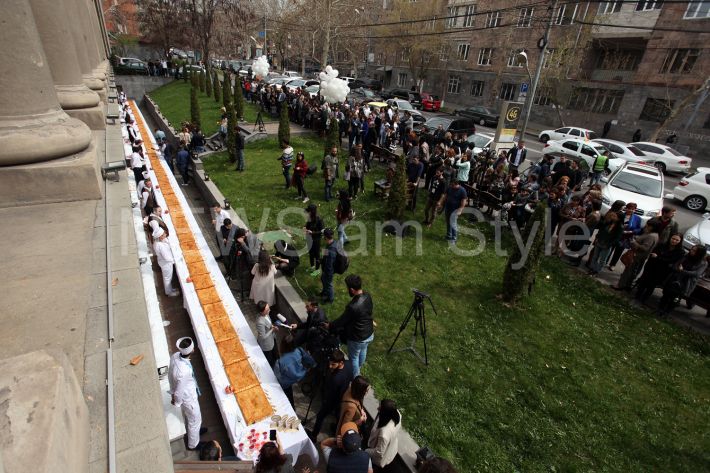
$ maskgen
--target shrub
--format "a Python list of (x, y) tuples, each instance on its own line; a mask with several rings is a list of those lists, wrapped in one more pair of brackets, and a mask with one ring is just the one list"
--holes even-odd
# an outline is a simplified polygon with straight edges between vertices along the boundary
[(407, 184), (406, 179), (405, 159), (404, 155), (399, 155), (396, 160), (396, 170), (391, 185), (389, 196), (386, 205), (386, 215), (389, 220), (401, 221), (403, 218), (406, 205), (406, 188)]
[(205, 91), (206, 74), (204, 70), (202, 70), (199, 75), (199, 90), (204, 93)]
[(215, 71), (212, 77), (214, 92), (214, 96), (215, 102), (220, 103), (221, 99), (221, 83), (220, 83), (217, 75)]
[(222, 94), (223, 106), (227, 109), (232, 106), (231, 82), (231, 78), (229, 73), (225, 71), (223, 76), (222, 87)]
[(278, 132), (278, 136), (279, 142), (282, 146), (286, 143), (290, 142), (290, 124), (288, 112), (288, 105), (286, 100), (280, 104), (280, 118)]
[(239, 120), (243, 120), (244, 116), (244, 95), (242, 85), (242, 81), (241, 77), (237, 73), (234, 88), (233, 100), (235, 111), (235, 113)]
[(197, 87), (194, 83), (196, 81), (193, 81), (193, 86), (191, 88), (191, 100), (190, 104), (191, 118), (191, 122), (201, 128), (200, 106), (199, 105), (197, 93)]
[[(205, 88), (205, 92), (208, 97), (212, 96), (213, 84), (212, 80), (206, 80)], [(208, 69), (207, 75), (207, 79), (211, 78), (211, 74)]]

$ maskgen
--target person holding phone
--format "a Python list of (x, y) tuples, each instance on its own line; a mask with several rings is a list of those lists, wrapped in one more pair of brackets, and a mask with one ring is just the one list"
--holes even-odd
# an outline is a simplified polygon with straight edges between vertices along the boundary
[(276, 439), (264, 444), (261, 448), (255, 467), (255, 473), (295, 473), (293, 466), (293, 455), (284, 453), (276, 435), (270, 436)]

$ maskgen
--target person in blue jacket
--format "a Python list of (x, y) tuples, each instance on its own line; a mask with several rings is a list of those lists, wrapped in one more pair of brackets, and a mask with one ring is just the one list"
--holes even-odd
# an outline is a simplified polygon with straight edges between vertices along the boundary
[(615, 266), (618, 262), (624, 250), (630, 248), (630, 242), (633, 237), (640, 234), (643, 231), (641, 219), (635, 212), (637, 209), (637, 204), (633, 202), (630, 202), (625, 205), (624, 212), (623, 233), (621, 238), (615, 247), (608, 265), (608, 270), (613, 270)]
[(278, 359), (273, 368), (276, 377), (279, 383), (291, 404), (295, 407), (293, 395), (293, 386), (304, 378), (310, 369), (316, 366), (316, 362), (304, 347), (299, 347), (294, 350), (283, 355)]

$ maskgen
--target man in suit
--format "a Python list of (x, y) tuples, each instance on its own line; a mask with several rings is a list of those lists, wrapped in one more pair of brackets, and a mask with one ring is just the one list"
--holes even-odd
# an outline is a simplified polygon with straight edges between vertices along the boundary
[(517, 170), (520, 165), (525, 161), (527, 151), (524, 144), (524, 140), (520, 140), (516, 148), (511, 149), (508, 155), (509, 163), (509, 171), (514, 169)]

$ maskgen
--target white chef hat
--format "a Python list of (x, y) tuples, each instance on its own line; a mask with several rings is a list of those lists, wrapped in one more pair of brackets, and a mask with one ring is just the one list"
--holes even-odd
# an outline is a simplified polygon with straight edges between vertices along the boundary
[[(175, 346), (179, 349), (180, 353), (184, 356), (191, 354), (194, 350), (194, 344), (193, 340), (189, 337), (183, 337), (178, 339)], [(185, 345), (183, 346), (180, 345)]]
[(153, 232), (152, 237), (155, 239), (159, 238), (164, 234), (164, 230), (160, 227), (157, 227)]
[(148, 179), (149, 177), (149, 172), (147, 171), (143, 171), (142, 174), (144, 178), (144, 179)]

